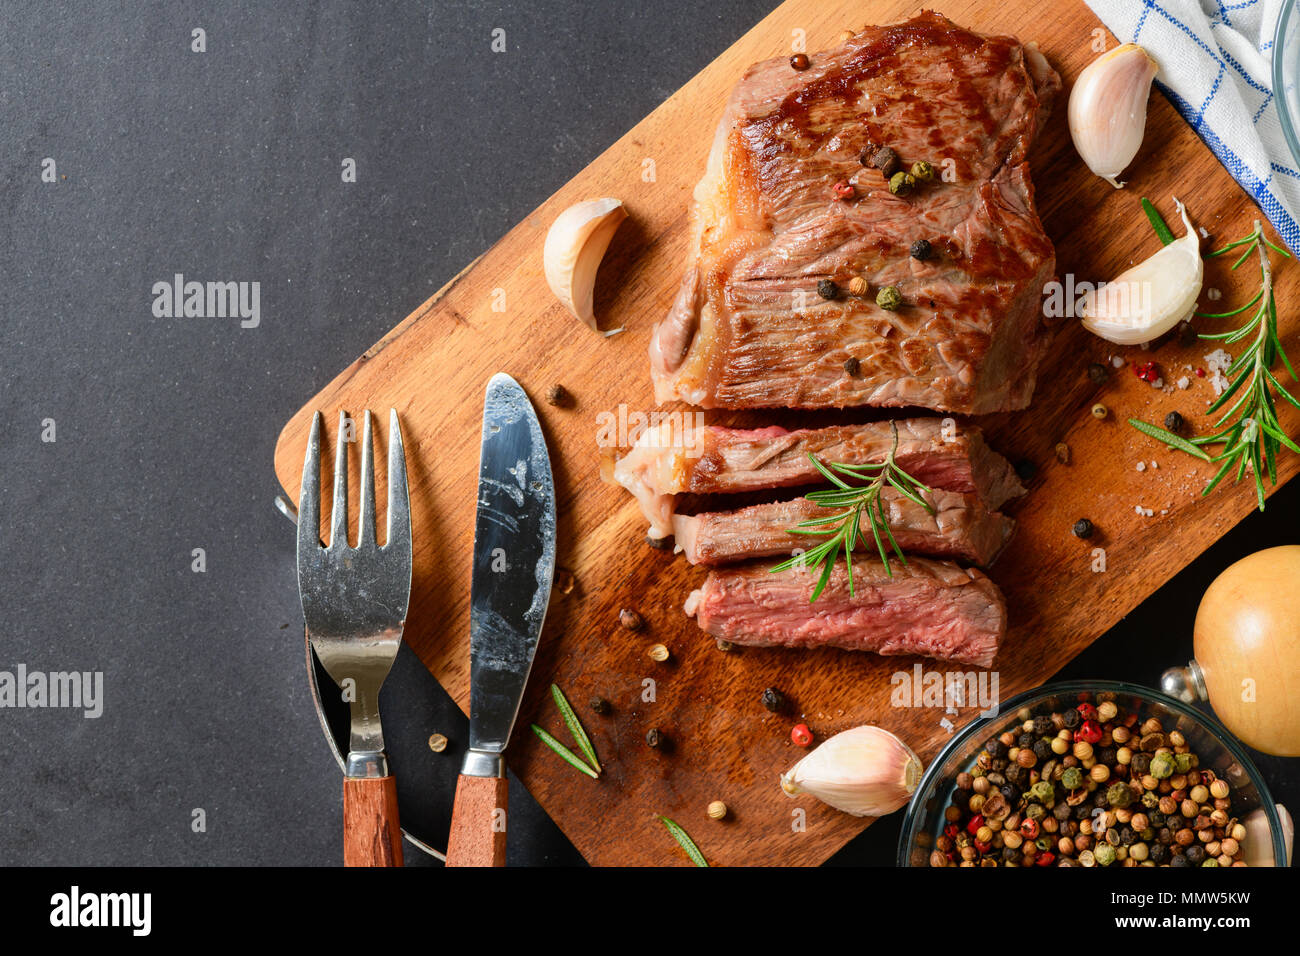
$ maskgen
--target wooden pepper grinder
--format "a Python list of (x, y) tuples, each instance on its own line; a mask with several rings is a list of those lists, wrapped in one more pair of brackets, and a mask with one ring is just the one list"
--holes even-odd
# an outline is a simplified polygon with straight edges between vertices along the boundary
[(1186, 667), (1167, 670), (1161, 679), (1163, 691), (1188, 703), (1208, 700), (1226, 727), (1242, 741), (1257, 750), (1279, 756), (1300, 756), (1300, 546), (1281, 546), (1254, 553), (1230, 566), (1209, 586), (1199, 606), (1194, 629), (1194, 660)]

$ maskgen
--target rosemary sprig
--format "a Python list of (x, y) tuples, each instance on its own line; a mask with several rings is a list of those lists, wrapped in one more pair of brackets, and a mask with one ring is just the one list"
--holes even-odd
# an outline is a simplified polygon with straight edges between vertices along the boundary
[(537, 724), (532, 724), (531, 728), (540, 739), (563, 759), (582, 772), (594, 779), (598, 776), (598, 772), (590, 767), (554, 737)]
[[(1227, 318), (1255, 309), (1250, 319), (1236, 329), (1222, 333), (1200, 335), (1201, 339), (1232, 345), (1249, 340), (1249, 344), (1225, 371), (1230, 383), (1205, 412), (1214, 415), (1236, 396), (1235, 400), (1213, 425), (1213, 433), (1186, 440), (1167, 430), (1136, 419), (1129, 419), (1130, 424), (1151, 437), (1221, 467), (1201, 492), (1206, 495), (1235, 470), (1234, 481), (1239, 481), (1249, 467), (1254, 480), (1259, 511), (1265, 510), (1265, 474), (1274, 487), (1277, 481), (1276, 454), (1283, 447), (1300, 454), (1300, 448), (1282, 429), (1277, 419), (1275, 396), (1279, 396), (1300, 409), (1300, 403), (1279, 381), (1271, 370), (1279, 357), (1294, 382), (1298, 378), (1281, 344), (1277, 326), (1277, 314), (1269, 249), (1289, 258), (1291, 253), (1266, 239), (1260, 220), (1255, 220), (1253, 232), (1207, 255), (1214, 258), (1238, 249), (1242, 251), (1231, 269), (1236, 270), (1255, 252), (1259, 258), (1261, 285), (1256, 295), (1240, 307), (1224, 313), (1196, 313), (1205, 318)], [(1210, 456), (1201, 449), (1208, 445), (1222, 446), (1217, 455)]]
[(591, 766), (599, 773), (601, 769), (594, 747), (570, 704), (561, 690), (556, 684), (552, 683), (551, 688), (552, 696), (568, 728), (579, 748), (589, 761)]
[(659, 819), (697, 867), (709, 868), (709, 864), (701, 852), (691, 838), (681, 826), (666, 816), (660, 815)]
[[(895, 460), (898, 443), (897, 425), (891, 421), (892, 447), (883, 462), (872, 464), (823, 463), (810, 453), (808, 457), (816, 468), (835, 487), (810, 493), (804, 497), (826, 509), (846, 509), (801, 522), (788, 533), (823, 536), (826, 540), (812, 548), (772, 568), (773, 573), (796, 567), (821, 567), (821, 574), (809, 602), (816, 602), (829, 581), (841, 549), (844, 553), (847, 568), (849, 593), (853, 594), (853, 551), (860, 541), (864, 548), (874, 544), (888, 575), (892, 578), (889, 549), (904, 566), (907, 562), (890, 529), (887, 511), (881, 492), (888, 486), (933, 513), (933, 506), (922, 496), (932, 491), (898, 467)], [(840, 477), (871, 479), (867, 485), (850, 485)], [(872, 535), (870, 541), (862, 527), (864, 518)]]
[(1141, 198), (1141, 204), (1153, 228), (1163, 245), (1167, 245), (1174, 241), (1173, 233), (1153, 205), (1146, 197)]

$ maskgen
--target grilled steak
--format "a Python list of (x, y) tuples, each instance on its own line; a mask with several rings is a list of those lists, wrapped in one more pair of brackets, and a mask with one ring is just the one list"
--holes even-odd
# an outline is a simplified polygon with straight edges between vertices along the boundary
[[(673, 516), (673, 528), (676, 545), (691, 564), (720, 565), (752, 558), (791, 554), (794, 549), (806, 550), (821, 542), (821, 537), (789, 532), (802, 521), (837, 514), (838, 509), (827, 509), (801, 497), (795, 500), (752, 506), (735, 511)], [(985, 566), (993, 563), (1014, 530), (1014, 521), (998, 513), (989, 512), (973, 495), (937, 490), (926, 496), (934, 510), (933, 514), (890, 487), (881, 492), (893, 537), (904, 552), (959, 559)]]
[[(753, 430), (740, 430), (709, 426), (684, 430), (667, 425), (643, 433), (632, 450), (613, 466), (613, 479), (635, 495), (651, 525), (650, 536), (661, 538), (671, 534), (676, 494), (730, 493), (825, 483), (808, 458), (810, 453), (825, 461), (859, 464), (883, 461), (893, 445), (893, 433), (887, 421), (866, 424), (791, 431), (776, 427)], [(1025, 491), (1007, 460), (986, 445), (978, 428), (953, 424), (947, 429), (939, 418), (915, 418), (895, 421), (898, 432), (896, 464), (923, 484), (940, 489), (977, 495), (987, 509), (994, 510)]]
[[(808, 70), (795, 71), (785, 57), (754, 64), (734, 90), (718, 126), (704, 177), (697, 186), (688, 266), (672, 309), (651, 335), (650, 354), (657, 401), (679, 399), (708, 408), (914, 406), (969, 414), (1021, 409), (1029, 403), (1046, 340), (1040, 293), (1055, 271), (1054, 249), (1037, 218), (1026, 155), (1061, 81), (1037, 50), (1009, 37), (985, 37), (928, 11), (902, 24), (866, 29), (836, 48), (813, 56)], [(859, 157), (887, 145), (908, 169), (916, 160), (932, 163), (936, 176), (905, 196), (892, 194), (884, 175)], [(890, 311), (875, 305), (876, 292), (891, 285), (901, 292), (902, 306)], [(866, 296), (844, 294), (854, 276), (870, 283)], [(927, 240), (932, 253), (923, 259), (908, 255), (917, 240)], [(853, 188), (853, 196), (841, 199), (834, 188), (841, 180)]]
[(829, 583), (815, 604), (809, 601), (818, 574), (801, 569), (772, 574), (764, 562), (711, 572), (701, 589), (692, 592), (685, 609), (707, 633), (735, 644), (808, 648), (827, 646), (892, 655), (918, 655), (986, 667), (991, 666), (1006, 628), (1006, 607), (999, 589), (984, 574), (948, 563), (912, 557), (906, 566), (894, 561), (891, 579), (878, 559), (858, 558), (854, 563), (854, 595), (849, 594), (845, 563), (837, 563)]

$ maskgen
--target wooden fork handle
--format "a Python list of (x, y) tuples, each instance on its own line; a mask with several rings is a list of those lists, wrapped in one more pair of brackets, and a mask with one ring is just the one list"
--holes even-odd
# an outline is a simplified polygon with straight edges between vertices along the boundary
[(505, 777), (483, 777), (460, 774), (454, 802), (446, 861), (447, 866), (503, 867), (505, 863), (506, 839), (507, 781)]
[(399, 867), (403, 865), (402, 842), (394, 777), (390, 775), (378, 778), (344, 778), (344, 865), (350, 867)]

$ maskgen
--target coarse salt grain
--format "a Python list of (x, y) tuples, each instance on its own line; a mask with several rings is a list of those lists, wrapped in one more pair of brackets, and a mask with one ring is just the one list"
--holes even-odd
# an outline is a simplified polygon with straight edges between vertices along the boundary
[(1163, 378), (1158, 378), (1153, 382), (1151, 383), (1152, 387), (1156, 389), (1162, 389), (1164, 384)]
[(1208, 238), (1210, 234), (1208, 232), (1202, 225), (1199, 229), (1199, 233), (1202, 239)]
[(1159, 467), (1158, 462), (1153, 459), (1150, 463), (1150, 467), (1153, 469), (1158, 469)]
[(1219, 300), (1221, 298), (1222, 294), (1220, 290), (1212, 287), (1207, 290), (1207, 296), (1210, 300), (1215, 301)]
[(1179, 389), (1186, 390), (1190, 385), (1190, 379), (1186, 376), (1182, 376), (1177, 380), (1176, 384)]
[(1111, 359), (1111, 363), (1114, 368), (1121, 368), (1124, 364), (1124, 359), (1119, 356), (1113, 356)]
[(1146, 469), (1146, 465), (1144, 461), (1140, 461), (1136, 463), (1136, 470), (1139, 472), (1144, 472)]

